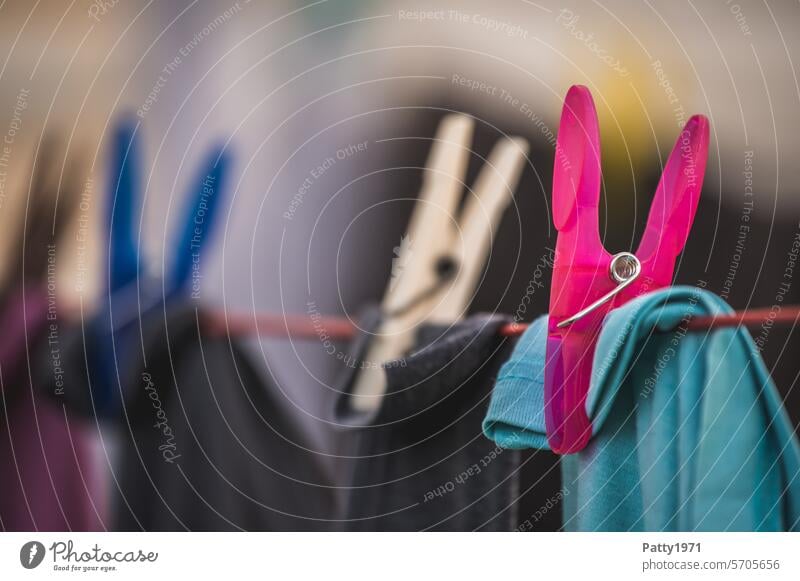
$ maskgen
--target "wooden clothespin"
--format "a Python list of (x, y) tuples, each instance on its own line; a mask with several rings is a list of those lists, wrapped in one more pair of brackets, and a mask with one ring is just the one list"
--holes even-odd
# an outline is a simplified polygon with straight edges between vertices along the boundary
[(503, 214), (511, 201), (528, 151), (528, 144), (523, 138), (505, 138), (496, 145), (472, 188), (468, 188), (467, 198), (463, 211), (459, 213), (464, 187), (474, 121), (465, 115), (455, 114), (446, 117), (440, 124), (428, 160), (422, 188), (407, 231), (399, 248), (391, 281), (382, 303), (383, 321), (364, 359), (370, 363), (362, 368), (353, 387), (353, 407), (358, 411), (368, 411), (377, 408), (386, 389), (385, 371), (378, 364), (404, 357), (414, 345), (416, 331), (420, 325), (429, 323), (444, 324), (452, 323), (463, 317), (473, 297), (491, 248), (492, 241)]

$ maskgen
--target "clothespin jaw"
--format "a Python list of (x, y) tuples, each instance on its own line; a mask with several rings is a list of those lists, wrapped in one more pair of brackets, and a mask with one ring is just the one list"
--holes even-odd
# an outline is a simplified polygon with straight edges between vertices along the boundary
[[(109, 248), (108, 263), (109, 270), (108, 287), (109, 296), (132, 283), (138, 278), (141, 268), (137, 237), (137, 230), (141, 221), (141, 206), (142, 200), (140, 139), (137, 134), (139, 124), (133, 116), (122, 117), (115, 130), (112, 140), (112, 153), (107, 222)], [(224, 197), (227, 176), (232, 157), (228, 149), (220, 145), (209, 152), (192, 182), (186, 197), (189, 201), (184, 219), (175, 240), (177, 252), (169, 279), (168, 290), (172, 292), (183, 290), (191, 276), (194, 261), (207, 242), (213, 229), (220, 204), (220, 198)]]
[(671, 284), (675, 260), (685, 246), (697, 209), (707, 162), (710, 130), (708, 119), (700, 114), (691, 117), (685, 125), (674, 146), (659, 182), (643, 236), (636, 253), (642, 264), (642, 269), (659, 288)]
[(134, 115), (127, 115), (120, 118), (113, 129), (110, 146), (109, 174), (106, 195), (106, 218), (107, 254), (106, 259), (107, 275), (100, 309), (90, 322), (86, 338), (89, 362), (88, 366), (93, 408), (99, 415), (107, 415), (117, 408), (119, 399), (114, 388), (118, 372), (115, 335), (115, 317), (120, 309), (115, 309), (115, 298), (121, 295), (128, 296), (138, 280), (141, 266), (137, 237), (137, 228), (141, 221), (142, 171), (140, 139), (138, 135), (139, 124)]
[(198, 172), (187, 195), (189, 200), (186, 215), (183, 221), (183, 228), (176, 239), (176, 256), (170, 281), (172, 292), (185, 290), (191, 279), (193, 270), (199, 262), (202, 253), (213, 230), (221, 203), (220, 199), (224, 197), (227, 177), (231, 159), (230, 152), (222, 146), (217, 146), (210, 151)]
[(141, 216), (141, 166), (139, 137), (137, 135), (139, 124), (132, 115), (121, 119), (115, 128), (112, 139), (109, 183), (107, 207), (108, 259), (108, 291), (109, 295), (132, 282), (138, 277), (140, 266), (138, 247), (136, 236), (136, 228)]
[(545, 372), (545, 411), (548, 440), (553, 451), (562, 454), (576, 453), (584, 448), (592, 434), (592, 427), (585, 408), (586, 398), (591, 380), (595, 345), (604, 317), (609, 311), (642, 294), (671, 284), (676, 257), (683, 249), (697, 209), (708, 151), (709, 127), (706, 117), (694, 116), (686, 123), (665, 167), (650, 211), (644, 236), (635, 254), (623, 253), (613, 256), (605, 250), (599, 235), (600, 149), (597, 115), (591, 95), (586, 87), (574, 86), (568, 92), (562, 112), (554, 164), (553, 211), (558, 237), (552, 278)]

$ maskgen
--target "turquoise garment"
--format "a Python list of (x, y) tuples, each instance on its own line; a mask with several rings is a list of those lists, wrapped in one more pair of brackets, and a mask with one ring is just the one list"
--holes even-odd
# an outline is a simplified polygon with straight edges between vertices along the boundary
[[(687, 333), (684, 325), (689, 316), (728, 313), (730, 308), (711, 292), (688, 287), (676, 287), (643, 295), (607, 315), (595, 352), (593, 375), (586, 405), (595, 432), (586, 450), (562, 458), (564, 529), (572, 531), (771, 531), (800, 530), (800, 449), (780, 397), (748, 331), (737, 327)], [(502, 367), (483, 426), (486, 436), (507, 448), (546, 448), (543, 384), (547, 320), (544, 316), (533, 323), (519, 341), (510, 360)]]

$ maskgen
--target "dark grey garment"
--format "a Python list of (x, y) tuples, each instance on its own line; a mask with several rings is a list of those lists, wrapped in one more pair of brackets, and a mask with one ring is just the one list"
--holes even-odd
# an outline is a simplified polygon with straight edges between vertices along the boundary
[[(460, 531), (505, 531), (517, 529), (546, 501), (549, 491), (556, 492), (558, 487), (557, 459), (551, 454), (502, 450), (483, 436), (481, 426), (498, 369), (513, 349), (514, 340), (501, 337), (497, 330), (509, 320), (500, 316), (476, 315), (450, 328), (426, 327), (420, 330), (417, 343), (423, 347), (405, 359), (387, 365), (388, 390), (379, 409), (375, 413), (359, 414), (351, 409), (349, 392), (342, 393), (336, 412), (337, 420), (358, 435), (342, 528), (346, 530), (416, 531), (421, 530)], [(556, 530), (560, 516), (554, 510), (547, 520), (524, 526), (526, 530)], [(367, 339), (355, 343), (354, 361), (362, 361)], [(530, 471), (535, 478), (530, 482), (521, 482), (521, 475)], [(353, 383), (351, 376), (340, 383), (346, 388)]]
[(117, 530), (202, 530), (206, 531), (251, 530), (285, 531), (300, 530), (327, 530), (336, 512), (332, 488), (318, 456), (307, 448), (294, 420), (276, 395), (280, 391), (265, 383), (237, 344), (226, 337), (211, 338), (199, 333), (198, 316), (192, 305), (167, 307), (166, 311), (148, 313), (141, 321), (144, 358), (138, 343), (130, 355), (131, 367), (121, 438), (119, 469), (114, 472), (118, 487), (114, 501)]

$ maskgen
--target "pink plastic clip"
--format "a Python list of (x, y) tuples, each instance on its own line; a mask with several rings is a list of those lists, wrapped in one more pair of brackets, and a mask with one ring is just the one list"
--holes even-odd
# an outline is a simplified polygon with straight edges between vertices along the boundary
[(708, 151), (709, 123), (705, 116), (695, 115), (686, 123), (665, 167), (652, 204), (643, 238), (635, 254), (623, 253), (613, 256), (605, 250), (600, 239), (598, 210), (601, 180), (600, 149), (597, 113), (589, 90), (583, 86), (572, 86), (568, 92), (562, 112), (556, 148), (553, 188), (553, 215), (558, 234), (551, 289), (545, 382), (545, 410), (548, 440), (553, 451), (562, 454), (576, 453), (586, 446), (593, 430), (584, 405), (590, 383), (595, 346), (603, 319), (609, 311), (642, 294), (671, 284), (676, 257), (683, 249), (695, 215), (702, 185)]

